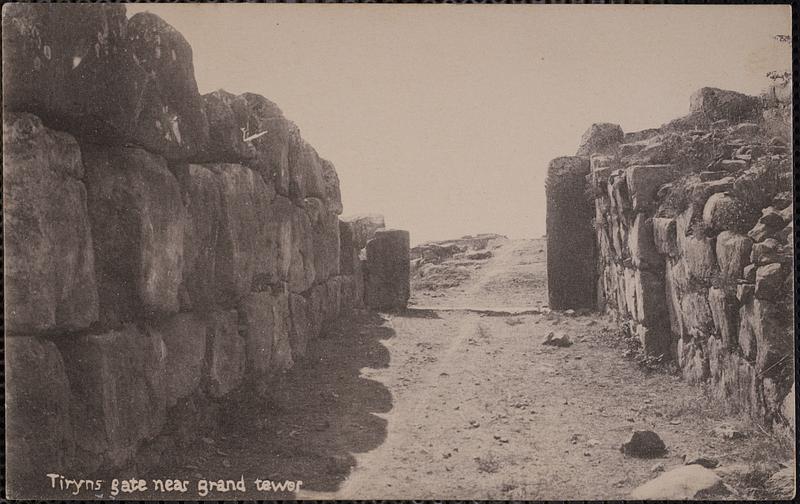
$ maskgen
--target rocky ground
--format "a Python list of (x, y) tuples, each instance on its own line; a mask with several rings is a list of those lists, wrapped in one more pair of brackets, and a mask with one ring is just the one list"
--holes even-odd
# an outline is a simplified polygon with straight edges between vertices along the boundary
[[(669, 472), (684, 465), (684, 456), (706, 458), (717, 491), (738, 498), (773, 498), (781, 477), (767, 478), (791, 463), (791, 441), (760, 430), (745, 419), (727, 413), (706, 398), (702, 389), (685, 384), (669, 367), (650, 364), (614, 330), (611, 322), (595, 314), (551, 313), (545, 306), (544, 240), (510, 240), (497, 237), (485, 245), (491, 257), (469, 260), (457, 254), (439, 261), (438, 266), (468, 271), (459, 284), (433, 291), (413, 289), (412, 304), (405, 313), (375, 314), (361, 313), (331, 328), (313, 349), (308, 365), (286, 375), (267, 405), (227, 412), (223, 429), (196, 440), (176, 463), (183, 478), (303, 480), (300, 492), (254, 491), (210, 494), (207, 498), (464, 499), (621, 499), (665, 471), (678, 479), (688, 476)], [(652, 430), (665, 442), (666, 452), (657, 458), (640, 458), (620, 452), (635, 430)], [(550, 332), (570, 339), (570, 347), (541, 345)], [(415, 269), (413, 284), (418, 287), (422, 278)]]

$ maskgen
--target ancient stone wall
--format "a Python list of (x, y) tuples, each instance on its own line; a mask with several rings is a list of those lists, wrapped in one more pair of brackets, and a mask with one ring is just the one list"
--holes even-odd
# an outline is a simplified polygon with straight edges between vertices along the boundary
[(191, 48), (179, 32), (156, 16), (145, 12), (127, 19), (124, 5), (50, 5), (14, 4), (3, 8), (5, 300), (9, 488), (12, 492), (31, 477), (41, 484), (44, 472), (107, 470), (122, 466), (177, 417), (197, 421), (211, 410), (195, 407), (237, 397), (255, 397), (281, 373), (302, 363), (308, 347), (330, 321), (363, 305), (365, 286), (363, 259), (358, 256), (384, 222), (372, 215), (343, 221), (339, 181), (333, 164), (319, 156), (273, 102), (251, 92), (236, 96), (220, 90), (201, 97), (195, 83)]
[[(782, 129), (774, 117), (782, 117), (787, 104), (775, 98), (775, 91), (759, 98), (706, 87), (691, 96), (691, 114), (654, 129), (624, 134), (616, 125), (594, 125), (583, 138), (578, 154), (589, 159), (589, 199), (595, 200), (593, 221), (598, 254), (599, 307), (615, 315), (624, 330), (638, 337), (646, 353), (675, 360), (687, 381), (707, 384), (721, 398), (766, 423), (793, 420), (793, 314), (794, 244), (790, 121)], [(558, 238), (548, 229), (548, 241)], [(575, 204), (572, 196), (561, 204)]]

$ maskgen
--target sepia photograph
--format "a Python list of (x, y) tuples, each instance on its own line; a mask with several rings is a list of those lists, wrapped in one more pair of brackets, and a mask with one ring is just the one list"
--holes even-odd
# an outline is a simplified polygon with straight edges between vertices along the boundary
[(792, 5), (732, 5), (4, 3), (2, 7), (3, 251), (5, 418), (4, 497), (9, 500), (255, 501), (260, 500), (792, 500), (796, 493), (795, 281)]

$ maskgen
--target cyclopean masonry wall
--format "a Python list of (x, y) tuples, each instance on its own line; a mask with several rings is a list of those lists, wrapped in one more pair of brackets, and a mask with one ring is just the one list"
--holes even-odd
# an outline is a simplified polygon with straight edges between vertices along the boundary
[[(343, 208), (336, 169), (303, 140), (297, 127), (269, 99), (249, 93), (236, 96), (221, 90), (201, 97), (194, 79), (191, 47), (175, 29), (156, 16), (145, 12), (127, 19), (124, 5), (52, 5), (14, 4), (3, 8), (5, 299), (8, 488), (11, 495), (35, 497), (49, 473), (69, 472), (84, 475), (125, 466), (140, 449), (170, 427), (195, 432), (180, 423), (214, 422), (218, 401), (255, 397), (290, 367), (302, 365), (307, 349), (330, 321), (364, 305), (364, 249), (383, 225), (383, 217), (370, 216), (339, 220)], [(407, 253), (407, 243), (375, 250), (391, 259)]]
[[(712, 88), (704, 88), (692, 95), (690, 114), (655, 129), (623, 134), (618, 125), (594, 125), (584, 136), (578, 155), (589, 160), (590, 173), (582, 187), (594, 202), (594, 225), (597, 250), (599, 308), (614, 314), (627, 332), (638, 337), (646, 353), (675, 359), (687, 381), (708, 384), (716, 395), (767, 424), (794, 422), (793, 335), (793, 220), (791, 130), (786, 111), (792, 106), (773, 89), (760, 98)], [(575, 195), (584, 191), (549, 192), (548, 197), (565, 194), (556, 204), (557, 212), (576, 211)], [(565, 249), (564, 233), (552, 233), (548, 227), (548, 248)], [(584, 260), (579, 247), (576, 255), (565, 257), (579, 265)], [(554, 217), (548, 205), (548, 220)]]

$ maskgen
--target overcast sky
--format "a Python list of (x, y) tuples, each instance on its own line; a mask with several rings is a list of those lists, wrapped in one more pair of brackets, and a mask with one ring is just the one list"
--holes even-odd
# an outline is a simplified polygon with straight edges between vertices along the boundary
[(776, 42), (773, 35), (791, 33), (790, 9), (786, 6), (617, 6), (295, 5), (215, 4), (183, 5), (128, 4), (129, 14), (145, 10), (158, 14), (182, 33), (193, 47), (196, 76), (201, 94), (222, 88), (234, 93), (257, 92), (276, 102), (318, 152), (335, 164), (341, 181), (345, 214), (375, 212), (384, 214), (389, 226), (410, 230), (413, 243), (491, 231), (515, 237), (539, 237), (545, 230), (544, 179), (549, 159), (575, 153), (582, 132), (593, 122), (618, 122), (626, 132), (657, 126), (688, 112), (690, 93), (703, 86), (713, 86), (755, 94), (768, 84), (766, 71), (791, 68), (790, 46)]

